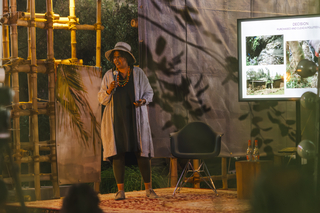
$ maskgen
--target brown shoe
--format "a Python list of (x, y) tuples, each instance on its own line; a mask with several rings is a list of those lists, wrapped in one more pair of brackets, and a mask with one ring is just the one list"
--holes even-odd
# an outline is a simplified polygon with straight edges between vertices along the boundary
[(155, 193), (153, 189), (149, 189), (147, 190), (146, 191), (146, 196), (152, 199), (155, 199), (160, 197)]
[(122, 190), (121, 190), (117, 192), (115, 198), (115, 200), (124, 200), (125, 198), (125, 192)]

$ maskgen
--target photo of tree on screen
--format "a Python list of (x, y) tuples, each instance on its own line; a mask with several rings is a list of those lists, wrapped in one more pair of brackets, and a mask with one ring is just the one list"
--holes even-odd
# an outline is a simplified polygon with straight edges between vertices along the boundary
[(282, 72), (277, 69), (273, 69), (271, 70), (267, 67), (262, 67), (258, 68), (252, 67), (254, 68), (250, 68), (246, 71), (247, 87), (247, 95), (283, 95), (284, 93), (284, 76)]
[(283, 45), (284, 47), (283, 35), (264, 35), (262, 36), (252, 36), (246, 37), (246, 66), (259, 65), (280, 65), (284, 64), (284, 50)]
[(317, 88), (317, 78), (318, 72), (311, 76), (303, 76), (299, 75), (297, 71), (297, 67), (300, 61), (306, 59), (305, 61), (308, 62), (308, 61), (313, 62), (318, 66), (318, 61), (320, 46), (320, 40), (302, 40), (298, 41), (287, 41), (286, 44), (286, 89), (303, 88)]

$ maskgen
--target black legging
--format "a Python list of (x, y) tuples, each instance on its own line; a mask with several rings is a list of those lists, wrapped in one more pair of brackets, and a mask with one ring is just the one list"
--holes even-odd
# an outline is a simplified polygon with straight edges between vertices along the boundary
[[(113, 168), (114, 174), (117, 184), (122, 184), (124, 183), (125, 165), (125, 153), (123, 153), (115, 156), (113, 156)], [(141, 157), (139, 152), (135, 152), (135, 153), (137, 160), (139, 169), (144, 181), (144, 183), (150, 183), (150, 162), (148, 157)]]

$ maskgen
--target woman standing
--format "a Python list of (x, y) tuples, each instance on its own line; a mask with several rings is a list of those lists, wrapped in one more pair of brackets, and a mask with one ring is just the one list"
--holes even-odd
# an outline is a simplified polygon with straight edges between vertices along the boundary
[(141, 174), (143, 178), (147, 197), (154, 198), (158, 197), (151, 187), (150, 178), (150, 163), (149, 158), (154, 156), (153, 146), (148, 116), (147, 105), (152, 101), (153, 95), (153, 91), (145, 74), (142, 69), (132, 66), (136, 61), (131, 51), (131, 46), (124, 42), (118, 42), (115, 46), (115, 48), (110, 50), (105, 53), (106, 58), (115, 65), (115, 69), (107, 71), (103, 78), (100, 90), (98, 94), (98, 98), (100, 103), (106, 106), (103, 115), (101, 129), (102, 141), (104, 149), (103, 158), (105, 160), (111, 156), (113, 160), (113, 169), (118, 189), (115, 200), (120, 200), (125, 199), (124, 186), (125, 160), (126, 154), (130, 152), (134, 152), (136, 157)]

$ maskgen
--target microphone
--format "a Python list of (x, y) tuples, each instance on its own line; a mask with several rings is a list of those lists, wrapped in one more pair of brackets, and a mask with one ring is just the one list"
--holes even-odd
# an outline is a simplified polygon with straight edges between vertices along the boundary
[[(114, 81), (117, 82), (117, 77), (119, 72), (116, 70), (114, 70), (113, 73)], [(113, 90), (113, 94), (116, 90), (116, 86)]]

